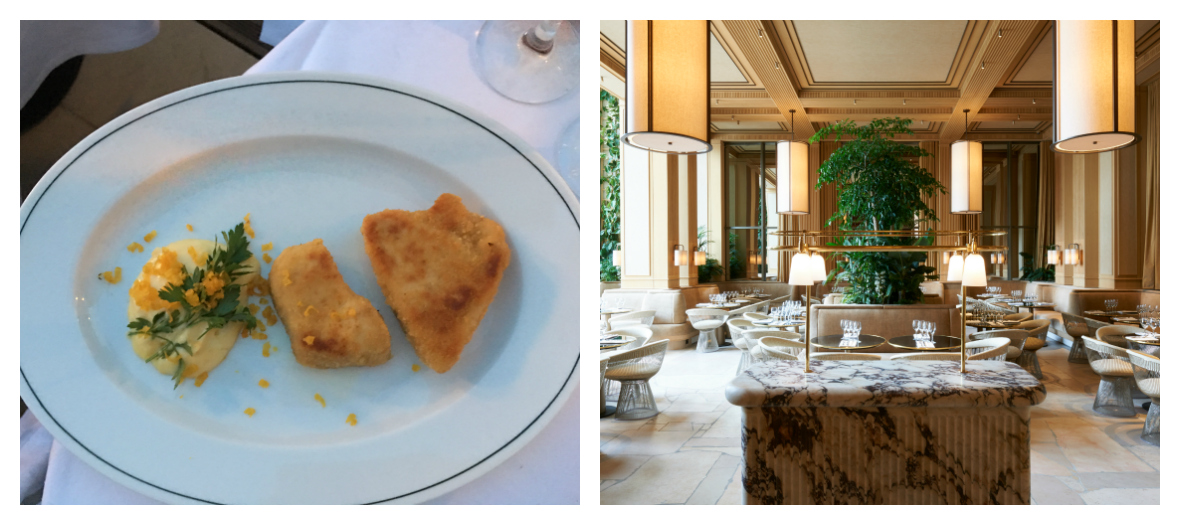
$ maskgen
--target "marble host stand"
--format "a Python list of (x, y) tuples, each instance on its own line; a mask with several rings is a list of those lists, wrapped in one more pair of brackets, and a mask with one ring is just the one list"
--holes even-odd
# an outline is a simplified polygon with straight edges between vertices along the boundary
[(744, 496), (746, 504), (1028, 504), (1030, 487), (1029, 407), (1042, 402), (1046, 394), (1040, 382), (1013, 362), (969, 361), (967, 376), (959, 374), (959, 361), (812, 361), (812, 373), (805, 375), (802, 361), (779, 361), (757, 364), (734, 378), (725, 394), (731, 404), (743, 407)]

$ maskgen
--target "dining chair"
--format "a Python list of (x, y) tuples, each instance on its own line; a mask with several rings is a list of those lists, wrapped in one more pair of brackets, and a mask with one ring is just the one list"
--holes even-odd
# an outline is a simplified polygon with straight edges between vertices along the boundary
[(608, 366), (609, 360), (605, 359), (600, 359), (600, 415), (605, 413), (606, 409), (606, 397), (607, 399), (606, 386), (607, 382), (605, 376), (606, 371)]
[(973, 333), (968, 336), (969, 341), (979, 341), (991, 338), (1005, 338), (1009, 339), (1005, 360), (1013, 362), (1016, 362), (1024, 352), (1024, 345), (1026, 340), (1030, 334), (1026, 330), (1012, 329), (1004, 329)]
[(1097, 339), (1106, 343), (1126, 349), (1130, 349), (1130, 345), (1125, 338), (1126, 336), (1144, 332), (1145, 330), (1137, 326), (1121, 325), (1109, 325), (1097, 329), (1095, 335)]
[(1032, 313), (1023, 312), (1023, 313), (1008, 314), (1003, 316), (1003, 319), (1008, 320), (1012, 320), (1022, 322), (1030, 320), (1034, 317)]
[(1140, 438), (1156, 445), (1160, 445), (1160, 358), (1134, 350), (1128, 350), (1128, 355), (1136, 382), (1142, 392), (1150, 398), (1151, 402)]
[(1023, 351), (1016, 362), (1031, 373), (1035, 377), (1041, 380), (1043, 376), (1038, 357), (1036, 352), (1046, 345), (1047, 334), (1051, 321), (1047, 319), (1034, 319), (1017, 324), (1013, 329), (1026, 330), (1029, 334), (1024, 344)]
[(668, 346), (668, 340), (664, 339), (611, 357), (605, 373), (606, 379), (618, 381), (622, 384), (616, 408), (615, 418), (625, 420), (644, 419), (652, 417), (659, 412), (648, 380), (659, 371)]
[[(653, 336), (653, 331), (647, 326), (640, 324), (634, 324), (606, 332), (604, 335), (622, 335), (633, 336), (637, 340), (622, 346), (605, 350), (604, 352), (616, 352), (634, 349), (646, 345)], [(619, 382), (603, 379), (603, 391), (606, 398), (610, 400), (615, 400), (619, 392)]]
[(744, 351), (749, 349), (742, 334), (747, 330), (752, 329), (757, 327), (751, 321), (743, 318), (731, 318), (726, 321), (732, 341), (735, 347)]
[(769, 315), (757, 312), (750, 312), (743, 314), (743, 317), (748, 320), (753, 321), (758, 320), (769, 319), (770, 317)]
[(1072, 339), (1071, 350), (1068, 357), (1068, 362), (1081, 364), (1088, 363), (1086, 356), (1085, 349), (1081, 339), (1082, 336), (1095, 336), (1083, 317), (1067, 312), (1062, 312), (1062, 319), (1067, 333)]
[(1134, 372), (1127, 354), (1127, 350), (1083, 335), (1083, 341), (1087, 351), (1087, 356), (1092, 370), (1101, 377), (1092, 409), (1099, 413), (1116, 417), (1135, 417), (1135, 410), (1132, 403), (1131, 390)]
[(635, 325), (653, 326), (656, 311), (652, 310), (641, 310), (612, 316), (608, 321), (611, 330), (626, 326)]
[(763, 337), (781, 337), (787, 339), (792, 339), (792, 335), (797, 338), (798, 334), (777, 329), (757, 327), (753, 329), (745, 330), (742, 335), (746, 343), (748, 359), (743, 356), (743, 361), (739, 363), (739, 373), (752, 365), (766, 360), (759, 345), (758, 340)]
[(767, 336), (759, 339), (758, 344), (763, 354), (768, 361), (780, 360), (793, 361), (799, 360), (797, 354), (803, 352), (803, 343), (776, 336)]
[(719, 327), (723, 326), (730, 313), (725, 310), (709, 308), (695, 308), (686, 310), (686, 314), (692, 327), (700, 331), (696, 348), (696, 352), (703, 353), (716, 352), (719, 348), (716, 332)]

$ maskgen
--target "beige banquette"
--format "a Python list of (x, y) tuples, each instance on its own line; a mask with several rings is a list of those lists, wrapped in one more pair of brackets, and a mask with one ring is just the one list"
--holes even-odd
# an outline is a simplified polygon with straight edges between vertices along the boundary
[(603, 290), (602, 298), (612, 304), (633, 310), (651, 310), (656, 312), (652, 327), (653, 334), (652, 340), (668, 339), (669, 343), (668, 349), (679, 349), (687, 347), (690, 341), (695, 339), (699, 332), (691, 327), (685, 311), (694, 307), (699, 303), (708, 302), (708, 295), (719, 293), (717, 285), (704, 285), (695, 287), (676, 289), (639, 289), (617, 288)]

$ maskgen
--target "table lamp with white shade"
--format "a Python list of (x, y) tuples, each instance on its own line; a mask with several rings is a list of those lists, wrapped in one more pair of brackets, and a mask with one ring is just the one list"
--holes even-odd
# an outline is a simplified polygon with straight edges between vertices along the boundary
[[(810, 373), (810, 347), (809, 338), (810, 334), (809, 325), (809, 299), (810, 287), (815, 283), (814, 266), (806, 244), (801, 243), (799, 251), (792, 258), (788, 282), (791, 286), (805, 286), (804, 302), (805, 312), (804, 328), (805, 332), (804, 340), (805, 350), (804, 354), (805, 373)], [(820, 260), (822, 265), (822, 256)]]

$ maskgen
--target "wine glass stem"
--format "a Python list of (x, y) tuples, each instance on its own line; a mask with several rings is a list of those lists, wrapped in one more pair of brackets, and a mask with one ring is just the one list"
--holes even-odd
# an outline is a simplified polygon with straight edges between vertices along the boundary
[(559, 21), (551, 20), (544, 20), (524, 35), (522, 41), (526, 46), (542, 55), (549, 53), (553, 47), (553, 40), (557, 30)]

